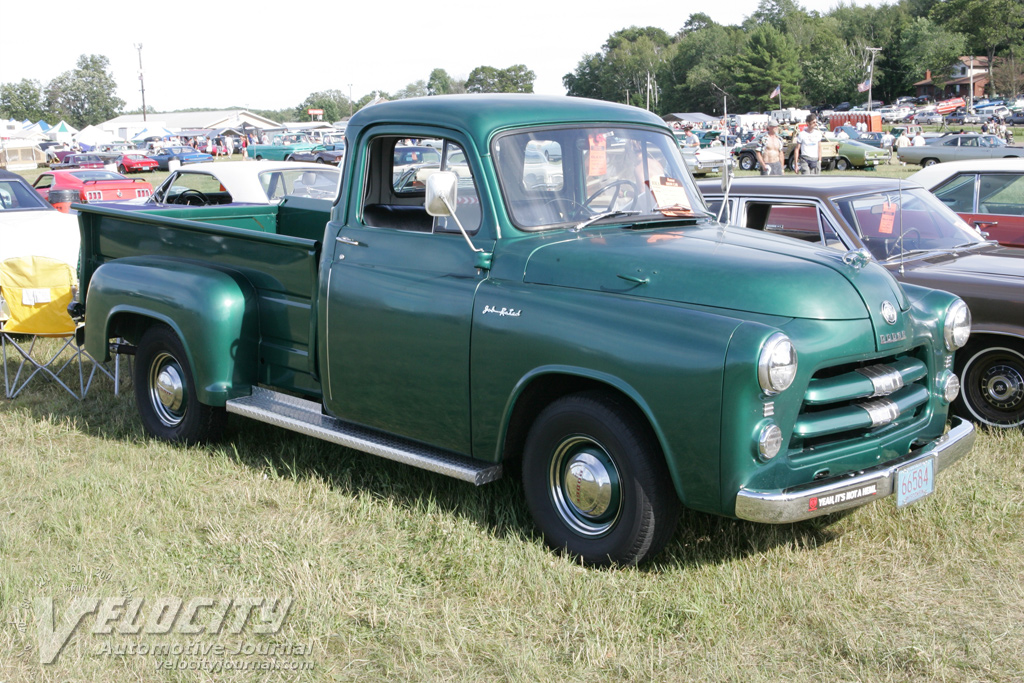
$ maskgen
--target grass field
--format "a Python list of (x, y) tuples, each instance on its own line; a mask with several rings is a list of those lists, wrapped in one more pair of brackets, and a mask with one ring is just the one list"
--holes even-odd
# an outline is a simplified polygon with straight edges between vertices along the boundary
[[(839, 516), (777, 528), (685, 512), (673, 541), (653, 563), (634, 569), (589, 570), (545, 548), (529, 519), (520, 485), (512, 478), (479, 488), (232, 416), (225, 441), (206, 447), (175, 447), (146, 438), (136, 415), (131, 389), (114, 398), (110, 381), (101, 380), (84, 402), (76, 402), (51, 385), (40, 385), (17, 399), (0, 402), (0, 682), (243, 681), (916, 681), (1024, 681), (1024, 434), (982, 433), (973, 452), (939, 478), (936, 494), (899, 511), (888, 500)], [(273, 614), (254, 612), (244, 626), (215, 628), (220, 604), (236, 616), (245, 599), (292, 600), (279, 629), (259, 629)], [(115, 608), (72, 623), (76, 600), (94, 597)], [(203, 605), (190, 622), (173, 600)], [(52, 600), (56, 640), (47, 637), (47, 599)], [(873, 173), (908, 174), (918, 168), (893, 165)], [(64, 635), (68, 642), (50, 664), (46, 660)], [(123, 614), (142, 600), (138, 620)]]
[[(531, 527), (518, 482), (505, 480), (479, 488), (233, 417), (224, 443), (208, 447), (176, 448), (143, 436), (130, 391), (115, 399), (108, 379), (79, 404), (46, 384), (14, 400), (0, 400), (0, 674), (0, 681), (581, 681), (1021, 681), (1024, 677), (1024, 467), (1024, 435), (984, 433), (971, 455), (940, 477), (935, 495), (899, 511), (887, 500), (836, 518), (774, 528), (687, 512), (669, 548), (653, 563), (637, 569), (590, 570), (547, 550)], [(93, 614), (84, 619), (54, 662), (46, 665), (37, 628), (46, 611), (36, 600), (51, 597), (58, 631), (76, 598), (143, 598), (143, 616), (162, 599), (292, 598), (291, 608), (278, 633), (258, 634), (251, 623), (238, 634), (147, 634), (97, 633)], [(271, 665), (303, 670), (239, 671), (162, 670), (157, 666)], [(175, 644), (185, 651), (177, 656), (158, 650)], [(218, 644), (225, 654), (194, 654)], [(213, 626), (202, 610), (192, 623)]]

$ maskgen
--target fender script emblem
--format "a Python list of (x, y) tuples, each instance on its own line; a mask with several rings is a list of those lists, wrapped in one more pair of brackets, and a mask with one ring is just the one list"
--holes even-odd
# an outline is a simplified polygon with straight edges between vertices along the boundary
[(491, 313), (496, 314), (502, 317), (508, 316), (513, 317), (520, 317), (521, 313), (521, 310), (516, 310), (503, 307), (501, 310), (489, 305), (484, 308), (482, 313), (485, 314)]

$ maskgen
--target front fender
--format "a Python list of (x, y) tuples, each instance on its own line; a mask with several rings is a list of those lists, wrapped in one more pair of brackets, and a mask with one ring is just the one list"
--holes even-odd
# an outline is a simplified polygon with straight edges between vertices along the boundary
[(96, 358), (108, 358), (108, 340), (132, 328), (130, 321), (147, 320), (163, 322), (172, 328), (182, 341), (193, 373), (199, 400), (206, 405), (223, 406), (229, 398), (247, 394), (250, 386), (257, 382), (258, 323), (254, 288), (241, 274), (183, 261), (153, 257), (129, 257), (106, 263), (97, 268), (89, 283), (86, 301), (85, 349)]

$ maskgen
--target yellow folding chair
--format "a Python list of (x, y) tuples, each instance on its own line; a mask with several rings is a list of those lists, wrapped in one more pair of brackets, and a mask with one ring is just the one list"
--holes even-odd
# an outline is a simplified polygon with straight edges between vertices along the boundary
[[(76, 276), (70, 265), (59, 260), (37, 256), (9, 258), (0, 264), (0, 298), (4, 300), (3, 314), (6, 318), (0, 329), (2, 339), (5, 391), (8, 398), (17, 397), (36, 375), (55, 381), (77, 399), (84, 398), (98, 369), (116, 382), (115, 377), (75, 342), (77, 325), (66, 310), (73, 298), (77, 282)], [(12, 378), (8, 363), (8, 348), (12, 348), (12, 355), (21, 359)], [(67, 384), (60, 376), (70, 368), (72, 372), (77, 367), (77, 383), (72, 378)], [(49, 338), (64, 339), (55, 351), (53, 345), (37, 342)], [(19, 336), (32, 337), (27, 347)], [(61, 360), (68, 348), (71, 356)], [(86, 377), (86, 363), (92, 364)]]

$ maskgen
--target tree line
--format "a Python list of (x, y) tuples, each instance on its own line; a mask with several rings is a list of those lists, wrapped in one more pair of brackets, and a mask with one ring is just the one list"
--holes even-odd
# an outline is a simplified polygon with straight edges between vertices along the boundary
[(806, 11), (794, 0), (761, 0), (756, 11), (738, 25), (722, 25), (703, 13), (692, 14), (674, 36), (657, 27), (629, 27), (612, 34), (597, 53), (586, 54), (563, 80), (569, 95), (629, 103), (661, 113), (696, 111), (720, 114), (727, 103), (730, 112), (778, 108), (778, 99), (769, 97), (778, 86), (785, 108), (867, 101), (856, 87), (868, 80), (872, 48), (879, 48), (871, 77), (873, 98), (891, 101), (899, 96), (916, 94), (913, 86), (931, 72), (937, 87), (950, 77), (950, 68), (960, 56), (986, 56), (993, 65), (990, 92), (1017, 97), (1024, 87), (1024, 3), (1020, 0), (904, 0), (888, 5), (859, 7), (842, 2), (827, 14)]

